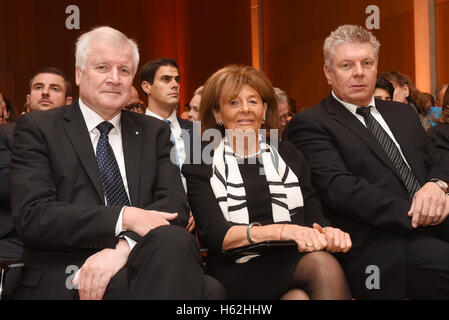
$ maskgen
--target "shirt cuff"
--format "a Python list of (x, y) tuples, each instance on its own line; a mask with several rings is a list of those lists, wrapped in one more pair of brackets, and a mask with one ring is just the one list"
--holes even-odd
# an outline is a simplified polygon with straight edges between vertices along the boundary
[[(123, 213), (126, 206), (124, 206), (121, 210), (119, 215), (115, 230), (115, 236), (118, 237), (124, 230), (123, 231), (122, 219)], [(123, 236), (123, 238), (127, 241), (130, 248), (131, 251), (137, 243), (137, 242), (126, 236)]]
[(131, 251), (132, 249), (133, 251), (134, 246), (138, 243), (137, 242), (126, 236), (123, 236), (126, 241), (127, 241)]
[(126, 206), (124, 206), (121, 210), (119, 215), (115, 230), (115, 235), (116, 237), (119, 236), (120, 233), (124, 231), (123, 229), (122, 220), (123, 213)]

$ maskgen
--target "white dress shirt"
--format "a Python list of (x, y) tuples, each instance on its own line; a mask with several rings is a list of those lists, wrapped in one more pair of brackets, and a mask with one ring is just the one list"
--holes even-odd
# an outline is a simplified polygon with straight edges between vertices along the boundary
[[(122, 142), (121, 127), (121, 113), (120, 113), (109, 121), (114, 127), (110, 132), (108, 136), (109, 143), (114, 153), (128, 198), (131, 202), (128, 188), (125, 165)], [(80, 108), (86, 124), (91, 140), (94, 152), (96, 155), (96, 149), (100, 136), (100, 132), (96, 127), (105, 120), (95, 112), (84, 104), (80, 97), (79, 102)], [(115, 235), (117, 236), (123, 231), (122, 221), (123, 211), (125, 207), (121, 209), (115, 230)], [(132, 249), (136, 243), (135, 241), (125, 236), (125, 238)], [(105, 202), (107, 206), (106, 197)]]
[[(374, 96), (373, 96), (370, 103), (366, 106), (372, 106), (371, 111), (372, 116), (378, 121), (381, 126), (392, 140), (398, 149), (402, 157), (409, 168), (410, 167), (406, 159), (403, 154), (400, 146), (396, 140), (392, 132), (380, 113), (376, 108)], [(356, 111), (358, 107), (367, 107), (365, 106), (358, 106), (344, 101), (338, 98), (332, 90), (333, 97), (339, 102), (349, 111), (366, 127), (365, 121), (362, 115), (357, 114)]]
[[(158, 115), (152, 112), (147, 108), (145, 112), (146, 115), (151, 116), (158, 119), (163, 121), (168, 119), (170, 122), (170, 126), (171, 132), (173, 136), (178, 157), (179, 164), (180, 170), (186, 158), (186, 154), (184, 141), (182, 138), (182, 130), (179, 124), (175, 111), (167, 118), (165, 119)], [(187, 190), (185, 177), (181, 174), (182, 183), (185, 191)]]

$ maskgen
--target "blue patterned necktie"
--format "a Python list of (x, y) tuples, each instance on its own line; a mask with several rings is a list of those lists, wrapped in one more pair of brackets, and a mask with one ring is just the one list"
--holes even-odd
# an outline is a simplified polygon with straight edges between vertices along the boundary
[(110, 145), (108, 139), (108, 133), (112, 130), (113, 126), (110, 122), (104, 121), (97, 126), (97, 128), (100, 132), (100, 137), (97, 144), (96, 153), (97, 161), (102, 182), (104, 192), (106, 199), (106, 204), (110, 206), (115, 205), (120, 205), (124, 206), (130, 204), (123, 182), (117, 162), (111, 146)]
[[(174, 137), (170, 127), (171, 134), (170, 139), (172, 142), (174, 147), (175, 157), (175, 163), (179, 168), (180, 166), (178, 154)], [(171, 122), (170, 120), (166, 119), (164, 120), (162, 120), (170, 126)], [(171, 157), (172, 162), (173, 161), (172, 156), (172, 152), (170, 153)]]
[(411, 198), (419, 190), (421, 186), (415, 176), (402, 157), (399, 150), (394, 142), (376, 119), (372, 116), (371, 111), (371, 106), (367, 107), (358, 107), (356, 113), (363, 116), (367, 128), (375, 138), (382, 147), (397, 169), (402, 179), (402, 180), (408, 191)]

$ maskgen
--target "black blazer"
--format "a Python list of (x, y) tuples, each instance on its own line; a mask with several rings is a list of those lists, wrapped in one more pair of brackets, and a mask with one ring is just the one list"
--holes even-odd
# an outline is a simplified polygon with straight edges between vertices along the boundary
[(13, 135), (15, 127), (15, 123), (8, 123), (0, 126), (0, 239), (8, 235), (8, 237), (13, 236), (12, 232), (14, 229), (12, 218), (12, 213), (9, 192), (9, 184), (7, 179), (7, 175), (11, 158)]
[(440, 123), (435, 126), (431, 127), (427, 132), (427, 133), (431, 140), (439, 150), (445, 158), (445, 162), (449, 164), (449, 123)]
[[(226, 220), (225, 219), (216, 199), (210, 184), (210, 179), (213, 173), (211, 164), (204, 163), (198, 164), (183, 165), (182, 172), (187, 179), (188, 193), (188, 200), (195, 218), (196, 226), (202, 244), (209, 248), (216, 255), (221, 255), (222, 251), (222, 244), (227, 231), (235, 224)], [(302, 153), (295, 148), (291, 143), (280, 141), (278, 150), (281, 157), (298, 178), (301, 188), (304, 201), (304, 205), (302, 213), (293, 216), (292, 223), (312, 227), (313, 223), (318, 223), (322, 226), (330, 226), (329, 221), (323, 217), (320, 200), (316, 192), (312, 187), (310, 180), (310, 170)], [(213, 158), (213, 150), (211, 156)]]
[[(193, 122), (177, 117), (177, 119), (181, 128), (181, 129), (185, 130), (185, 134), (182, 135), (185, 147), (186, 157), (185, 163), (191, 163), (192, 161), (193, 154), (194, 140), (194, 135)], [(199, 146), (201, 146), (201, 143), (199, 143)]]
[[(405, 287), (405, 267), (403, 259), (405, 237), (421, 234), (422, 230), (412, 230), (411, 221), (407, 214), (411, 206), (411, 200), (396, 168), (381, 147), (363, 124), (331, 95), (312, 108), (307, 109), (296, 115), (288, 125), (288, 139), (296, 145), (305, 154), (312, 171), (312, 181), (322, 200), (325, 213), (334, 225), (351, 234), (354, 247), (344, 256), (346, 268), (352, 275), (349, 281), (362, 290), (367, 276), (366, 267), (370, 265), (378, 265), (382, 273), (381, 287), (396, 297), (400, 297)], [(376, 99), (376, 107), (395, 136), (409, 165), (419, 181), (423, 185), (432, 178), (439, 178), (449, 182), (449, 168), (442, 160), (441, 156), (434, 146), (430, 144), (415, 112), (408, 105)]]
[[(44, 112), (32, 112), (19, 118), (14, 137), (14, 150), (10, 167), (9, 178), (11, 189), (11, 200), (16, 227), (24, 245), (24, 260), (27, 266), (22, 285), (35, 288), (30, 297), (51, 298), (72, 298), (75, 291), (66, 289), (67, 267), (73, 265), (80, 268), (89, 256), (105, 248), (114, 248), (116, 243), (115, 229), (121, 206), (105, 206), (103, 192), (95, 155), (87, 128), (77, 101), (71, 105)], [(172, 146), (169, 128), (162, 122), (143, 115), (127, 111), (122, 111), (121, 120), (122, 140), (131, 205), (136, 207), (178, 213), (179, 217), (173, 224), (185, 226), (188, 220), (188, 207), (177, 167), (171, 163), (169, 155)]]

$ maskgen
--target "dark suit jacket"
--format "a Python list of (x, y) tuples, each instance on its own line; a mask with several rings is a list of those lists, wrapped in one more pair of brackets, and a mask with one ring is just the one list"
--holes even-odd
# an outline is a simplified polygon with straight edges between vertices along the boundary
[[(66, 270), (68, 266), (76, 266), (80, 268), (89, 256), (105, 248), (114, 248), (116, 243), (115, 229), (121, 206), (104, 206), (104, 196), (95, 155), (87, 128), (77, 101), (71, 105), (44, 112), (32, 112), (21, 117), (17, 122), (14, 138), (14, 151), (10, 167), (9, 178), (11, 189), (11, 200), (16, 227), (24, 245), (24, 260), (27, 266), (22, 285), (36, 288), (30, 293), (30, 297), (51, 298), (72, 298), (75, 291), (66, 289), (66, 280), (71, 272)], [(121, 120), (122, 140), (131, 205), (136, 207), (171, 212), (178, 212), (179, 216), (174, 223), (185, 227), (188, 220), (188, 206), (181, 182), (178, 168), (170, 162), (169, 154), (172, 144), (170, 140), (170, 131), (163, 122), (132, 112), (122, 111)]]
[(12, 218), (12, 214), (9, 191), (9, 184), (7, 179), (7, 175), (11, 158), (13, 139), (13, 135), (15, 127), (15, 123), (8, 123), (0, 126), (0, 239), (7, 235), (11, 237), (11, 233), (14, 229)]
[[(312, 171), (312, 181), (323, 201), (325, 213), (334, 225), (350, 233), (353, 241), (353, 249), (341, 258), (355, 293), (367, 297), (373, 293), (382, 298), (382, 293), (366, 291), (365, 281), (368, 276), (365, 272), (369, 265), (378, 265), (381, 272), (381, 287), (386, 297), (402, 297), (405, 293), (404, 241), (409, 237), (429, 231), (429, 227), (422, 230), (412, 230), (411, 221), (407, 214), (411, 206), (411, 200), (396, 168), (381, 147), (363, 124), (350, 112), (330, 95), (315, 106), (296, 115), (288, 125), (288, 138), (305, 154)], [(449, 168), (442, 160), (441, 156), (434, 146), (430, 144), (415, 112), (406, 104), (376, 100), (376, 107), (383, 117), (397, 140), (408, 163), (422, 186), (433, 177), (449, 181)]]
[[(181, 128), (181, 129), (185, 130), (185, 134), (182, 135), (183, 141), (184, 141), (186, 156), (186, 163), (191, 163), (193, 155), (194, 134), (193, 123), (193, 122), (186, 120), (177, 117), (177, 119)], [(201, 144), (198, 146), (201, 147)]]
[(431, 140), (439, 150), (441, 152), (445, 159), (446, 163), (449, 163), (449, 123), (440, 123), (435, 126), (431, 127), (427, 132), (427, 133)]
[[(212, 165), (204, 163), (198, 164), (184, 165), (182, 171), (187, 180), (188, 190), (188, 199), (194, 215), (199, 236), (203, 243), (215, 254), (219, 255), (222, 251), (222, 243), (227, 232), (235, 223), (230, 222), (225, 219), (210, 185), (210, 179), (213, 174)], [(330, 225), (329, 221), (324, 218), (320, 201), (316, 192), (312, 187), (310, 181), (310, 170), (306, 162), (302, 153), (297, 150), (291, 143), (280, 141), (278, 150), (280, 155), (284, 161), (297, 177), (300, 184), (304, 202), (304, 207), (300, 210), (300, 214), (295, 214), (292, 218), (292, 223), (312, 227), (315, 222), (324, 227)], [(273, 223), (272, 218), (268, 222), (260, 221), (263, 224)], [(211, 160), (213, 157), (213, 150), (211, 153)]]

